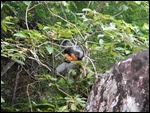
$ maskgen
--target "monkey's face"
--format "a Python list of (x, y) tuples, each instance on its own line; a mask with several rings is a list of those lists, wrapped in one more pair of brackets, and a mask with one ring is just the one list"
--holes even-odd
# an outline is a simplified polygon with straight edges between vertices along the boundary
[(84, 55), (83, 50), (79, 47), (72, 44), (69, 40), (65, 39), (66, 40), (63, 40), (61, 44), (63, 47), (62, 47), (64, 50), (64, 55), (66, 59), (70, 61), (75, 60), (82, 60), (82, 59)]
[(84, 54), (83, 53), (82, 49), (81, 48), (76, 46), (71, 46), (73, 47), (68, 47), (64, 50), (64, 54), (67, 54), (73, 58), (73, 60), (82, 60)]

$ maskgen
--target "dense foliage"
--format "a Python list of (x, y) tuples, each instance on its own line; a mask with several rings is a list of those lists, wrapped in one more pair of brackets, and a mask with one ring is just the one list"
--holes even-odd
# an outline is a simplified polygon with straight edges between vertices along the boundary
[[(75, 111), (82, 112), (84, 108), (86, 100), (94, 80), (103, 73), (107, 71), (115, 62), (122, 59), (128, 55), (141, 50), (149, 48), (149, 1), (66, 1), (2, 1), (1, 4), (1, 76), (1, 111), (29, 111), (33, 112), (52, 111), (56, 112), (67, 111)], [(64, 58), (59, 45), (63, 39), (70, 39), (75, 44), (79, 45), (84, 50), (85, 56), (82, 62), (89, 72), (86, 77), (84, 77), (81, 69), (78, 73), (76, 70), (72, 70), (64, 76), (60, 76), (56, 75), (55, 70), (58, 65), (64, 62)], [(72, 75), (79, 75), (74, 78)]]

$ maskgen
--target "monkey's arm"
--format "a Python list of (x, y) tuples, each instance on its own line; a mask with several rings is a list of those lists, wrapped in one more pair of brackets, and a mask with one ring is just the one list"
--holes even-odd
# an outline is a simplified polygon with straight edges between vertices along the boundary
[(71, 56), (67, 54), (64, 54), (64, 56), (67, 60), (72, 61), (78, 60), (77, 59), (77, 57), (73, 54), (71, 54)]

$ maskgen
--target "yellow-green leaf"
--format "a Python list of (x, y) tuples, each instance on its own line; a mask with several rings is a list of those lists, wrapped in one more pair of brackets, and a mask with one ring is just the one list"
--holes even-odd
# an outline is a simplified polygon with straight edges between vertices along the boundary
[(72, 110), (76, 110), (76, 105), (74, 104), (72, 104), (71, 107)]
[(48, 45), (47, 47), (46, 45), (46, 48), (50, 55), (53, 51), (53, 48)]
[(12, 36), (22, 37), (25, 38), (26, 36), (24, 34), (20, 33), (16, 33)]

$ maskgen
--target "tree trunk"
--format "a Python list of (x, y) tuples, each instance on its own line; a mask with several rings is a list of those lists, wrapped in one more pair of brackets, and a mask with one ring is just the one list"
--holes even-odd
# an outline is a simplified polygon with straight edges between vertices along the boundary
[(133, 54), (129, 56), (125, 59), (117, 63), (106, 73), (101, 77), (95, 80), (95, 82), (89, 95), (88, 98), (85, 109), (83, 110), (86, 112), (149, 112), (149, 50), (143, 50), (143, 51)]

